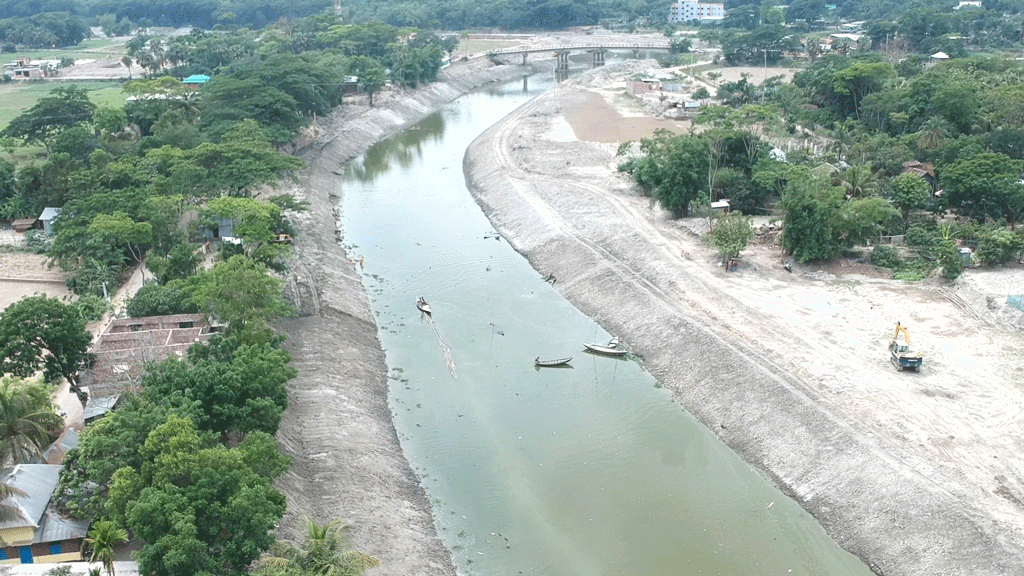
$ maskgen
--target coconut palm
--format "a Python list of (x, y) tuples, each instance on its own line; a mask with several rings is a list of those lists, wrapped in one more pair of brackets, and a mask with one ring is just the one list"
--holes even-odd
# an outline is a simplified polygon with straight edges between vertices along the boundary
[(100, 520), (92, 523), (85, 541), (91, 551), (90, 556), (90, 562), (100, 562), (109, 576), (114, 576), (114, 569), (115, 547), (128, 541), (128, 535), (126, 531), (116, 525), (112, 520)]
[(378, 558), (360, 552), (347, 549), (346, 534), (348, 526), (335, 522), (320, 525), (307, 517), (306, 522), (306, 539), (302, 547), (298, 548), (283, 542), (276, 542), (271, 550), (271, 556), (264, 559), (260, 565), (265, 568), (298, 568), (308, 574), (327, 576), (356, 576), (369, 568), (379, 566)]
[(941, 147), (944, 143), (947, 132), (948, 122), (937, 116), (933, 116), (923, 123), (919, 132), (918, 146), (922, 149), (936, 149)]
[(853, 198), (869, 196), (875, 194), (878, 189), (878, 178), (872, 173), (870, 163), (852, 166), (839, 174), (840, 185), (844, 188), (846, 194)]
[(41, 449), (49, 444), (64, 428), (64, 419), (56, 413), (45, 390), (37, 386), (26, 386), (18, 380), (4, 379), (0, 391), (0, 464), (27, 462), (35, 457), (41, 457)]
[(23, 497), (28, 496), (25, 492), (5, 482), (0, 482), (0, 522), (4, 522), (21, 519), (25, 519), (21, 508), (10, 498), (15, 495)]

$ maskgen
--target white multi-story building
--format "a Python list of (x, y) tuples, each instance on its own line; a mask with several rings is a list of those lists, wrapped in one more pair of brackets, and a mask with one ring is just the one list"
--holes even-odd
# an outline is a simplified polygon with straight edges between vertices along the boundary
[(669, 20), (671, 22), (686, 22), (696, 20), (719, 20), (725, 17), (724, 3), (713, 3), (699, 2), (695, 0), (681, 0), (671, 5)]

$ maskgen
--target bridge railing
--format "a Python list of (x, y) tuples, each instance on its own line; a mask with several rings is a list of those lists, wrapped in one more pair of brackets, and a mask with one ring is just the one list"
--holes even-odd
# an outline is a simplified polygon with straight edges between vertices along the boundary
[(634, 49), (642, 50), (646, 49), (651, 50), (666, 50), (670, 48), (669, 43), (656, 43), (649, 42), (645, 43), (616, 43), (594, 44), (578, 44), (538, 47), (515, 47), (495, 49), (488, 52), (489, 55), (515, 54), (527, 53), (606, 49), (611, 50)]

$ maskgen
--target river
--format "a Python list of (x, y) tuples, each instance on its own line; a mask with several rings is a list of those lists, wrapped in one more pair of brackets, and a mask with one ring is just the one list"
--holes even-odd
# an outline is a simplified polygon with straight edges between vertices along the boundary
[[(769, 575), (871, 575), (864, 563), (839, 548), (806, 512), (770, 484), (674, 402), (637, 360), (596, 356), (582, 352), (584, 342), (605, 343), (613, 337), (573, 307), (493, 230), (466, 188), (461, 165), (465, 149), (477, 135), (554, 82), (536, 77), (469, 94), (348, 163), (340, 221), (349, 253), (364, 260), (363, 278), (377, 322), (390, 376), (390, 404), (402, 446), (433, 504), (437, 527), (461, 573), (494, 576), (532, 574), (548, 576)], [(574, 357), (567, 368), (535, 368), (534, 358)], [(434, 310), (430, 317), (419, 312), (414, 302), (423, 295)]]

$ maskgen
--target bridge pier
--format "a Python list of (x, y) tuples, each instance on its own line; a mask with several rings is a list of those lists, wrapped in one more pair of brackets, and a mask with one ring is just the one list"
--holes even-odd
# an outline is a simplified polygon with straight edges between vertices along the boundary
[(569, 71), (569, 53), (568, 49), (563, 51), (555, 51), (556, 59), (556, 71)]
[(592, 50), (593, 60), (593, 68), (601, 67), (605, 65), (605, 61), (606, 55), (607, 50), (603, 49)]
[(634, 48), (632, 52), (633, 52), (633, 59), (639, 59), (640, 55), (640, 49), (638, 48)]
[(528, 52), (524, 51), (522, 54), (522, 64), (524, 67), (527, 63), (527, 58)]

